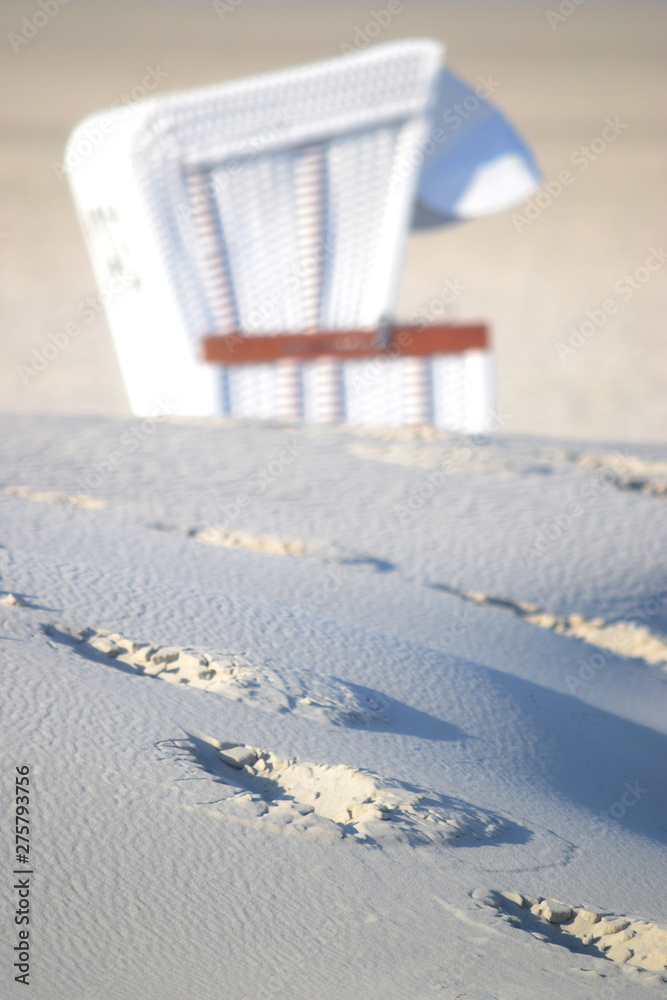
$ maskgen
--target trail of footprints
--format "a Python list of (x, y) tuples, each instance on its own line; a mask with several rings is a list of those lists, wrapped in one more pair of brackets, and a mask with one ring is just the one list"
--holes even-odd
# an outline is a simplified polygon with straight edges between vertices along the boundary
[[(263, 553), (269, 555), (310, 556), (329, 562), (365, 568), (378, 572), (389, 572), (396, 568), (392, 563), (363, 553), (348, 553), (322, 538), (306, 541), (270, 533), (255, 534), (241, 529), (229, 529), (210, 524), (192, 527), (158, 523), (150, 526), (158, 530), (177, 533), (212, 546)], [(86, 494), (71, 495), (57, 491), (36, 491), (27, 486), (8, 486), (1, 488), (5, 494), (36, 502), (90, 509), (100, 509), (106, 507), (106, 502)]]
[[(539, 450), (522, 454), (508, 454), (484, 441), (478, 442), (473, 438), (458, 438), (442, 432), (416, 435), (404, 427), (399, 433), (379, 432), (372, 435), (375, 441), (354, 442), (349, 450), (359, 457), (371, 460), (426, 469), (440, 469), (449, 476), (461, 470), (492, 470), (518, 474), (549, 471), (557, 465), (573, 465), (608, 473), (610, 480), (617, 488), (660, 497), (667, 497), (667, 462), (642, 459), (638, 456), (619, 453), (594, 453), (569, 451), (553, 448)], [(433, 440), (449, 439), (446, 445), (433, 444)]]
[[(256, 535), (242, 530), (229, 530), (213, 525), (191, 528), (182, 528), (157, 525), (162, 530), (172, 530), (208, 544), (219, 546), (273, 554), (290, 555), (313, 555), (336, 558), (337, 554), (333, 547), (325, 541), (305, 542), (268, 533)], [(99, 509), (105, 506), (105, 500), (94, 498), (87, 494), (70, 495), (59, 491), (42, 491), (34, 490), (27, 486), (3, 486), (3, 492), (8, 495), (36, 502), (92, 509)]]
[(141, 675), (155, 677), (170, 683), (184, 684), (271, 711), (295, 713), (314, 720), (339, 725), (353, 725), (387, 721), (386, 703), (378, 693), (359, 692), (343, 682), (331, 677), (325, 678), (307, 672), (290, 669), (288, 676), (265, 665), (254, 664), (242, 653), (205, 653), (197, 650), (158, 646), (144, 640), (128, 638), (102, 629), (86, 628), (80, 629), (58, 624), (51, 631), (52, 635), (70, 642), (84, 650), (88, 647), (116, 662), (124, 664)]
[[(433, 791), (409, 789), (399, 781), (344, 765), (317, 764), (295, 759), (285, 760), (265, 749), (193, 736), (183, 740), (165, 740), (158, 746), (163, 755), (184, 765), (198, 777), (213, 776), (220, 794), (215, 798), (228, 817), (244, 822), (296, 832), (310, 832), (335, 838), (348, 837), (371, 844), (387, 840), (415, 845), (430, 844), (450, 845), (458, 841), (484, 841), (498, 837), (504, 829), (503, 821), (493, 814)], [(195, 650), (158, 646), (100, 629), (80, 629), (60, 625), (48, 631), (85, 652), (86, 648), (145, 675), (175, 683), (186, 683), (226, 697), (276, 711), (287, 711), (336, 725), (366, 724), (388, 720), (382, 696), (360, 694), (340, 680), (291, 673), (289, 684), (279, 672), (250, 664), (241, 654), (206, 654)]]
[(608, 622), (601, 618), (588, 619), (576, 613), (565, 616), (559, 616), (540, 609), (534, 605), (486, 595), (481, 592), (461, 590), (442, 584), (430, 584), (430, 588), (444, 591), (476, 604), (509, 612), (538, 627), (579, 639), (620, 656), (643, 659), (647, 663), (667, 670), (667, 637), (650, 631), (647, 627), (630, 621)]
[(262, 748), (194, 736), (185, 739), (163, 741), (157, 748), (162, 754), (176, 759), (190, 771), (204, 771), (215, 778), (219, 796), (212, 802), (228, 816), (251, 825), (279, 828), (288, 833), (309, 833), (334, 839), (349, 838), (367, 844), (395, 842), (418, 846), (430, 844), (450, 846), (459, 842), (480, 842), (498, 837), (504, 830), (503, 821), (492, 814), (426, 789), (416, 791), (395, 780), (345, 765), (316, 764), (296, 759), (283, 759)]
[(498, 910), (515, 927), (532, 932), (535, 936), (562, 945), (579, 954), (605, 958), (628, 967), (627, 971), (638, 976), (643, 980), (663, 983), (667, 981), (667, 929), (652, 922), (612, 914), (608, 911), (576, 905), (569, 905), (553, 899), (537, 898), (518, 892), (492, 890), (480, 896), (482, 902)]

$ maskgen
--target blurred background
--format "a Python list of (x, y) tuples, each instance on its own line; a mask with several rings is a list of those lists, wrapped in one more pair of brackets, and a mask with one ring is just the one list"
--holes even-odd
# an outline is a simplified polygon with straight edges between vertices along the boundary
[[(488, 320), (493, 330), (498, 403), (503, 413), (502, 431), (635, 442), (664, 440), (667, 423), (667, 353), (664, 348), (667, 281), (667, 200), (664, 196), (667, 135), (665, 124), (667, 9), (664, 3), (555, 0), (540, 2), (393, 2), (388, 22), (386, 0), (372, 4), (327, 0), (168, 0), (3, 0), (0, 10), (2, 84), (0, 186), (0, 267), (3, 274), (0, 333), (0, 408), (3, 412), (130, 414), (103, 312), (91, 308), (78, 336), (40, 372), (26, 380), (21, 373), (56, 332), (81, 315), (79, 305), (96, 291), (61, 164), (68, 133), (85, 114), (138, 97), (206, 84), (340, 54), (347, 49), (409, 36), (432, 36), (446, 44), (449, 66), (471, 83), (493, 80), (493, 102), (506, 114), (534, 150), (546, 183), (529, 205), (456, 227), (411, 235), (398, 297), (397, 318), (412, 320), (451, 280), (465, 286), (451, 318)], [(557, 181), (564, 169), (574, 177), (566, 187)]]

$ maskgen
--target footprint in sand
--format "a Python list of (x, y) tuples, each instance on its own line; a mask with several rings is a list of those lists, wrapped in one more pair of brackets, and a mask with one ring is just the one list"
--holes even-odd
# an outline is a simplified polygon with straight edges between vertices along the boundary
[(324, 540), (304, 541), (268, 533), (256, 535), (246, 531), (225, 529), (214, 525), (208, 525), (201, 527), (184, 527), (156, 524), (151, 526), (158, 530), (177, 533), (206, 544), (227, 548), (257, 552), (272, 555), (314, 557), (326, 562), (365, 568), (378, 572), (390, 572), (396, 568), (393, 564), (385, 560), (365, 554), (349, 553)]
[(25, 600), (19, 596), (9, 592), (3, 594), (0, 598), (0, 605), (5, 606), (10, 606), (27, 607), (29, 606)]
[(591, 469), (599, 469), (610, 474), (611, 482), (620, 489), (635, 491), (648, 495), (667, 497), (667, 462), (647, 460), (636, 456), (617, 453), (559, 452), (552, 452), (555, 459)]
[(547, 474), (553, 471), (553, 464), (539, 452), (507, 453), (485, 441), (481, 442), (471, 438), (459, 438), (452, 436), (446, 443), (426, 441), (403, 440), (386, 443), (370, 442), (356, 442), (350, 445), (350, 452), (362, 459), (428, 470), (439, 470), (446, 478), (463, 471), (491, 471), (510, 474)]
[(332, 547), (323, 541), (304, 542), (296, 539), (291, 539), (272, 534), (266, 534), (254, 535), (248, 532), (237, 530), (228, 530), (213, 526), (208, 527), (183, 529), (183, 533), (196, 540), (207, 544), (219, 546), (280, 555), (315, 555), (330, 557), (334, 554)]
[(60, 625), (47, 630), (52, 638), (71, 643), (81, 654), (96, 652), (104, 655), (111, 666), (121, 664), (142, 676), (153, 677), (175, 684), (185, 684), (269, 711), (290, 712), (317, 721), (349, 726), (388, 722), (387, 704), (380, 694), (358, 691), (334, 678), (317, 676), (306, 671), (290, 670), (288, 674), (264, 665), (253, 664), (242, 652), (209, 653), (175, 647), (162, 647), (143, 640), (125, 638), (120, 634), (92, 628), (76, 628)]
[(5, 494), (36, 502), (46, 503), (92, 509), (99, 509), (105, 507), (105, 501), (93, 498), (86, 494), (69, 495), (59, 491), (35, 491), (26, 486), (6, 486), (3, 490)]
[(652, 632), (645, 626), (629, 621), (606, 622), (601, 618), (587, 619), (576, 613), (565, 616), (558, 616), (528, 603), (517, 602), (502, 598), (488, 596), (481, 592), (461, 590), (444, 584), (427, 584), (432, 589), (444, 591), (481, 606), (491, 607), (511, 613), (535, 626), (574, 638), (581, 639), (590, 644), (609, 651), (618, 656), (643, 660), (650, 665), (667, 669), (667, 636)]
[[(342, 765), (315, 764), (294, 758), (287, 760), (258, 747), (190, 735), (184, 739), (164, 740), (156, 746), (163, 759), (175, 759), (191, 773), (202, 772), (215, 780), (210, 789), (217, 797), (208, 805), (216, 804), (226, 816), (266, 828), (277, 827), (288, 832), (312, 832), (338, 838), (351, 838), (367, 844), (404, 843), (415, 846), (428, 845), (448, 846), (487, 842), (499, 837), (505, 831), (505, 822), (497, 816), (436, 792), (415, 788), (371, 772)], [(188, 794), (194, 794), (190, 783)]]
[[(625, 971), (644, 982), (667, 983), (667, 929), (649, 921), (616, 915), (596, 907), (566, 904), (553, 899), (537, 898), (517, 892), (491, 890), (480, 900), (487, 905), (493, 907), (515, 927), (531, 932), (536, 938), (561, 945), (580, 955), (607, 959), (627, 967)], [(583, 973), (593, 970), (579, 969)]]

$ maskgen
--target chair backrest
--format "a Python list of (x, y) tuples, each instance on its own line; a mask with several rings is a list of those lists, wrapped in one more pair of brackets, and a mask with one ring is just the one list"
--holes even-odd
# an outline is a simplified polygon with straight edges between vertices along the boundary
[(371, 330), (390, 316), (431, 112), (442, 49), (431, 40), (407, 40), (299, 68), (149, 100), (85, 119), (72, 135), (66, 160), (76, 163), (76, 151), (89, 150), (70, 171), (70, 181), (99, 283), (133, 411), (145, 415), (167, 401), (173, 412), (194, 415), (225, 413), (235, 416), (395, 424), (410, 421), (410, 390), (415, 368), (429, 363), (397, 358), (371, 379), (364, 362), (323, 360), (225, 366), (202, 363), (199, 344), (206, 334)]
[(531, 150), (504, 115), (489, 99), (496, 86), (491, 78), (479, 82), (474, 88), (443, 67), (438, 74), (437, 97), (433, 111), (434, 141), (427, 145), (417, 189), (417, 208), (411, 227), (417, 229), (477, 218), (515, 206), (535, 193), (541, 182), (541, 175)]

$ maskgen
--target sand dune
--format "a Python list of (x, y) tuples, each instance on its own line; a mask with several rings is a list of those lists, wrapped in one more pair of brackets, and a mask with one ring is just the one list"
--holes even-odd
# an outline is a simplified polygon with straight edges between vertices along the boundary
[[(608, 471), (556, 456), (616, 454), (612, 449), (500, 436), (476, 444), (485, 469), (462, 466), (424, 498), (418, 493), (429, 467), (361, 458), (349, 446), (378, 447), (379, 435), (253, 425), (162, 423), (86, 495), (101, 502), (95, 510), (67, 502), (127, 431), (126, 421), (5, 416), (0, 422), (4, 484), (30, 484), (29, 490), (0, 492), (4, 531), (0, 544), (1, 747), (9, 769), (30, 769), (30, 845), (39, 861), (30, 985), (36, 1000), (70, 1000), (78, 995), (147, 1000), (271, 996), (279, 1000), (452, 996), (519, 1000), (637, 996), (665, 989), (664, 786), (667, 776), (663, 639), (667, 629), (662, 553), (667, 540), (661, 499), (608, 482), (576, 516), (563, 517), (588, 480)], [(234, 500), (290, 435), (304, 446), (300, 462), (234, 513)], [(321, 551), (289, 552), (253, 542), (264, 537), (327, 541)], [(205, 544), (190, 532), (209, 524), (240, 535), (249, 545)], [(661, 447), (633, 448), (652, 476), (667, 459)], [(443, 448), (443, 438), (415, 437), (383, 443)], [(8, 969), (15, 941), (10, 933), (0, 945)], [(399, 513), (415, 494), (422, 502)]]

